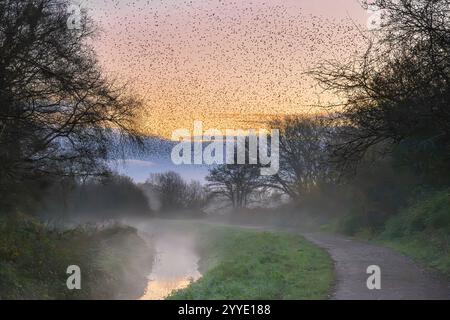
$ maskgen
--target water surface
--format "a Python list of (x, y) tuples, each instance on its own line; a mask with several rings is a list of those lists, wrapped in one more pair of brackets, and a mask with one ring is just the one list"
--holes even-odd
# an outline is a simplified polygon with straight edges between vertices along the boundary
[(151, 273), (148, 278), (148, 282), (146, 292), (141, 298), (141, 300), (163, 300), (173, 292), (177, 290), (185, 288), (192, 282), (198, 280), (201, 276), (198, 267), (199, 257), (195, 249), (195, 243), (192, 237), (183, 234), (179, 234), (179, 230), (172, 230), (170, 223), (158, 222), (156, 227), (154, 224), (151, 228), (147, 228), (146, 232), (151, 235), (151, 240), (156, 248), (157, 254)]

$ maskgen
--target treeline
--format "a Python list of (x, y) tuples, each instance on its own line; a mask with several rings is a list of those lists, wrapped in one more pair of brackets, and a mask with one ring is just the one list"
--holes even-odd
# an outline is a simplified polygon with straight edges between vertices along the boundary
[(112, 173), (106, 174), (100, 177), (91, 177), (83, 180), (66, 178), (62, 180), (55, 181), (53, 185), (47, 188), (40, 201), (36, 204), (32, 212), (47, 221), (67, 223), (92, 223), (105, 221), (141, 218), (197, 218), (205, 217), (205, 209), (211, 202), (211, 193), (208, 187), (197, 181), (187, 181), (178, 173), (169, 171), (165, 173), (152, 174), (145, 183), (137, 184), (131, 178)]
[(141, 189), (130, 178), (111, 173), (100, 177), (79, 180), (67, 178), (56, 182), (48, 188), (37, 206), (33, 211), (40, 217), (47, 221), (67, 223), (91, 223), (112, 220), (119, 220), (127, 218), (147, 218), (152, 217), (152, 212), (149, 200)]
[(140, 188), (148, 198), (154, 211), (154, 215), (161, 218), (200, 218), (206, 215), (204, 210), (211, 200), (211, 196), (208, 188), (197, 181), (186, 182), (179, 173), (169, 171), (165, 173), (153, 174), (144, 184), (140, 185)]

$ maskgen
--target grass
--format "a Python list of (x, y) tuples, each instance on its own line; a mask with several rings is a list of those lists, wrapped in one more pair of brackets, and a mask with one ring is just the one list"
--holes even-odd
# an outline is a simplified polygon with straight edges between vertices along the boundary
[(429, 268), (437, 270), (449, 277), (450, 277), (450, 189), (433, 193), (419, 200), (404, 210), (397, 216), (392, 217), (388, 222), (383, 232), (377, 237), (377, 241), (395, 249), (404, 254), (408, 255)]
[[(152, 252), (145, 242), (138, 236), (135, 229), (118, 225), (105, 228), (98, 228), (91, 226), (80, 227), (76, 229), (63, 231), (54, 229), (44, 225), (32, 218), (22, 215), (0, 217), (0, 300), (5, 299), (15, 300), (26, 299), (40, 300), (51, 299), (100, 299), (133, 298), (145, 289), (147, 275), (151, 266)], [(81, 269), (81, 290), (68, 290), (66, 284), (67, 277), (66, 270), (69, 265), (78, 265)]]
[(405, 255), (410, 257), (431, 271), (436, 270), (450, 278), (450, 253), (443, 251), (438, 247), (429, 242), (428, 239), (417, 236), (415, 237), (409, 237), (393, 239), (377, 239), (376, 242), (391, 248)]
[(334, 280), (333, 263), (326, 252), (307, 241), (302, 236), (283, 233), (250, 231), (231, 227), (218, 227), (204, 226), (200, 228), (199, 238), (201, 257), (200, 268), (204, 275), (200, 280), (192, 284), (186, 289), (174, 293), (168, 298), (175, 300), (197, 300), (206, 299), (210, 300), (233, 299), (241, 300), (284, 299), (294, 300), (301, 299), (326, 299)]

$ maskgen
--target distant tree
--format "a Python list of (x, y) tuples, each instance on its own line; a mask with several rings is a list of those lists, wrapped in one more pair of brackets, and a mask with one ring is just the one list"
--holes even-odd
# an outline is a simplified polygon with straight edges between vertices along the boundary
[(67, 177), (60, 180), (49, 188), (43, 198), (42, 204), (38, 213), (43, 217), (50, 220), (56, 220), (84, 222), (92, 222), (115, 219), (132, 218), (147, 218), (152, 216), (152, 212), (149, 205), (149, 200), (138, 186), (128, 177), (122, 176), (115, 174), (108, 174), (100, 177), (91, 177), (83, 180)]
[(152, 174), (150, 179), (145, 183), (154, 189), (157, 193), (160, 200), (161, 207), (161, 211), (170, 211), (181, 210), (185, 205), (187, 200), (187, 196), (186, 192), (187, 186), (185, 182), (182, 177), (178, 174), (174, 172), (166, 172), (168, 173)]
[[(234, 142), (233, 161), (229, 161), (227, 154), (227, 162), (231, 162), (234, 164), (226, 164), (214, 166), (209, 170), (209, 174), (206, 178), (212, 197), (224, 198), (231, 203), (233, 209), (238, 209), (246, 208), (254, 202), (258, 202), (258, 196), (269, 193), (268, 189), (272, 188), (271, 179), (272, 176), (263, 174), (263, 168), (269, 167), (261, 162), (261, 152), (273, 153), (271, 149), (274, 146), (271, 135), (265, 142), (260, 141), (257, 136), (254, 140), (248, 136), (244, 137), (235, 137)], [(267, 150), (261, 147), (267, 143)], [(260, 148), (253, 148), (258, 145)], [(228, 148), (227, 145), (227, 152), (230, 152)], [(275, 155), (271, 154), (272, 158)]]
[(134, 120), (140, 105), (138, 100), (125, 94), (125, 87), (114, 84), (102, 75), (93, 50), (88, 44), (94, 37), (93, 22), (82, 11), (79, 28), (73, 29), (68, 27), (69, 16), (68, 7), (71, 2), (64, 0), (10, 0), (0, 2), (0, 191), (3, 195), (0, 205), (17, 201), (20, 194), (27, 193), (25, 186), (35, 181), (51, 175), (63, 176), (92, 175), (101, 174), (107, 171), (106, 159), (119, 155), (113, 147), (119, 147), (126, 137), (135, 142), (139, 142)]
[(234, 209), (239, 209), (247, 207), (252, 193), (258, 189), (264, 186), (265, 178), (262, 177), (260, 171), (260, 166), (247, 164), (243, 165), (236, 164), (230, 165), (226, 164), (224, 165), (220, 165), (211, 169), (206, 179), (209, 182), (208, 186), (214, 194), (226, 197), (231, 203)]
[(185, 207), (190, 210), (195, 210), (199, 211), (203, 209), (207, 204), (210, 198), (210, 195), (208, 189), (198, 181), (194, 181), (187, 185), (186, 198), (186, 202)]
[(327, 124), (326, 119), (318, 117), (314, 118), (303, 116), (290, 116), (283, 119), (274, 121), (271, 125), (280, 129), (280, 168), (279, 173), (271, 178), (270, 182), (273, 187), (280, 189), (287, 194), (293, 199), (297, 199), (323, 184), (332, 182), (337, 177), (330, 162), (330, 153), (329, 148), (331, 141), (331, 136)]
[(165, 173), (153, 174), (143, 187), (147, 189), (150, 189), (156, 193), (160, 203), (160, 212), (175, 212), (184, 210), (201, 211), (207, 201), (208, 195), (206, 189), (199, 182), (195, 181), (188, 183), (182, 178), (180, 174), (173, 172), (167, 172)]

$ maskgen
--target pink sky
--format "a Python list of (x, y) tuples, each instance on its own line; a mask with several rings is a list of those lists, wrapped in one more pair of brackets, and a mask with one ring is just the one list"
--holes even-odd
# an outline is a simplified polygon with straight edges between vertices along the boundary
[(146, 104), (143, 126), (147, 132), (169, 136), (173, 130), (184, 127), (189, 128), (194, 120), (203, 120), (211, 127), (225, 128), (238, 127), (248, 119), (264, 119), (264, 115), (310, 112), (311, 107), (317, 100), (314, 82), (303, 73), (320, 61), (327, 59), (345, 60), (361, 48), (359, 34), (353, 25), (357, 24), (364, 28), (368, 15), (355, 0), (255, 0), (249, 1), (215, 0), (194, 0), (190, 1), (170, 0), (97, 0), (84, 2), (101, 29), (101, 36), (95, 43), (99, 58), (106, 71), (118, 79), (130, 81), (138, 93), (144, 97)]

